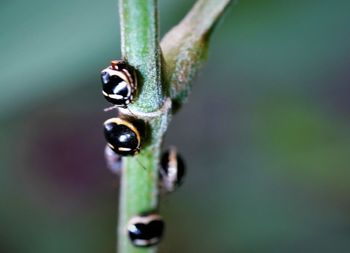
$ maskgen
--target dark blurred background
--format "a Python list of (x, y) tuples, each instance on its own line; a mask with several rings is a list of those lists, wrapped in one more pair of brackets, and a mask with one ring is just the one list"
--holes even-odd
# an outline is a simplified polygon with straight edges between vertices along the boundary
[[(186, 182), (176, 193), (162, 200), (161, 211), (167, 222), (167, 232), (161, 247), (161, 252), (176, 253), (210, 252), (229, 253), (350, 252), (350, 84), (350, 1), (310, 0), (306, 1), (242, 0), (227, 13), (213, 34), (208, 62), (197, 79), (188, 103), (174, 119), (166, 137), (166, 145), (175, 144), (186, 159), (188, 167)], [(120, 57), (119, 26), (117, 11), (117, 0), (95, 1), (70, 0), (54, 1), (38, 0), (26, 1), (22, 0), (10, 1), (2, 0), (0, 4), (0, 116), (1, 126), (0, 253), (114, 252), (117, 210), (118, 182), (105, 167), (103, 156), (104, 140), (101, 132), (102, 122), (113, 114), (101, 110), (108, 106), (100, 92), (99, 71), (112, 60)], [(193, 0), (160, 0), (161, 31), (162, 35), (179, 21), (193, 4)]]

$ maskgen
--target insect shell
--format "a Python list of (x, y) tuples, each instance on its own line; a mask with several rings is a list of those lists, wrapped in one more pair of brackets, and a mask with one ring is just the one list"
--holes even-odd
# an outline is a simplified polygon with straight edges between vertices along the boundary
[(163, 154), (161, 158), (161, 162), (159, 170), (159, 174), (162, 188), (168, 192), (172, 192), (178, 188), (183, 182), (183, 179), (185, 175), (185, 164), (183, 160), (179, 154), (178, 153), (175, 147), (171, 147), (170, 149)]
[(110, 66), (101, 71), (102, 89), (102, 93), (106, 99), (108, 101), (116, 106), (126, 108), (128, 104), (132, 101), (136, 91), (137, 85), (137, 81), (136, 74), (135, 70), (131, 67), (127, 65), (125, 61), (116, 61), (112, 61)]
[(139, 152), (140, 149), (141, 139), (139, 130), (130, 122), (120, 118), (112, 118), (104, 121), (104, 133), (107, 144), (116, 154), (123, 156), (134, 155)]
[(123, 167), (122, 156), (121, 156), (117, 154), (107, 145), (106, 146), (104, 152), (105, 159), (107, 167), (113, 174), (119, 175), (121, 172)]
[(149, 247), (155, 245), (159, 243), (163, 235), (165, 225), (160, 215), (156, 214), (149, 214), (147, 215), (137, 216), (130, 219), (128, 223), (127, 227), (129, 238), (131, 242), (134, 246), (141, 247)]

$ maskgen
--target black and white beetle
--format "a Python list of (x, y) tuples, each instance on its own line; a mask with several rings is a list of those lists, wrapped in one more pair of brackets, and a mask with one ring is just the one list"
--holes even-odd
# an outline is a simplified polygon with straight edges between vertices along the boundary
[(159, 171), (159, 175), (162, 188), (168, 192), (172, 192), (183, 183), (183, 179), (185, 175), (185, 164), (183, 160), (179, 154), (178, 153), (175, 147), (171, 147), (162, 155), (161, 160)]
[(101, 71), (101, 78), (103, 86), (102, 89), (102, 93), (106, 99), (108, 101), (118, 107), (126, 108), (128, 104), (132, 102), (134, 96), (137, 88), (137, 84), (136, 71), (131, 67), (124, 61), (116, 60), (112, 61), (110, 66)]
[(131, 123), (127, 121), (120, 118), (112, 118), (104, 121), (104, 132), (105, 138), (109, 147), (117, 154), (123, 156), (134, 155), (139, 152), (140, 149), (141, 139), (139, 130)]
[(121, 173), (123, 166), (122, 156), (119, 155), (114, 152), (108, 144), (107, 144), (104, 151), (104, 154), (107, 167), (111, 172), (117, 175), (121, 174)]
[(161, 217), (157, 214), (152, 213), (145, 215), (137, 216), (130, 219), (128, 223), (127, 227), (129, 238), (131, 242), (134, 246), (141, 247), (147, 247), (155, 245), (161, 240), (165, 226), (165, 225)]

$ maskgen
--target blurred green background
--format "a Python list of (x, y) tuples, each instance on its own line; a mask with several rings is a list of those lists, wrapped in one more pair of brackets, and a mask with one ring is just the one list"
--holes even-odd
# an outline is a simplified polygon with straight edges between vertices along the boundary
[[(213, 35), (208, 62), (197, 79), (188, 103), (174, 119), (167, 135), (166, 145), (175, 144), (187, 160), (188, 172), (185, 184), (174, 194), (162, 200), (161, 211), (167, 222), (167, 232), (159, 251), (171, 253), (215, 252), (228, 253), (350, 252), (350, 71), (350, 1), (309, 0), (305, 1), (241, 0), (225, 16)], [(118, 182), (105, 168), (103, 157), (104, 140), (101, 132), (102, 122), (113, 114), (101, 111), (108, 106), (100, 92), (99, 71), (112, 60), (120, 57), (119, 30), (116, 0), (96, 1), (68, 0), (56, 1), (34, 0), (2, 0), (0, 4), (0, 116), (1, 126), (0, 253), (114, 252), (117, 210)], [(193, 0), (159, 0), (162, 35), (179, 21), (193, 4)]]

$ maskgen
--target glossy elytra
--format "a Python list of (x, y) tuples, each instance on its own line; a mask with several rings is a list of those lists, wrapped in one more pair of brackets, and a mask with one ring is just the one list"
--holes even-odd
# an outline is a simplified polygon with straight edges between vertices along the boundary
[(137, 128), (131, 123), (127, 121), (120, 118), (112, 118), (104, 121), (104, 132), (105, 138), (109, 147), (116, 153), (122, 156), (135, 155), (138, 151), (139, 153), (141, 140), (140, 134)]
[(106, 99), (108, 101), (118, 107), (126, 108), (128, 104), (132, 102), (134, 96), (137, 88), (137, 81), (136, 74), (135, 70), (131, 67), (124, 61), (112, 61), (110, 66), (101, 71), (102, 89), (102, 93)]
[(123, 165), (122, 156), (119, 155), (114, 152), (109, 145), (106, 145), (104, 152), (105, 159), (107, 167), (111, 172), (118, 175), (120, 174), (123, 167)]
[(165, 191), (171, 192), (173, 191), (183, 183), (183, 179), (185, 175), (185, 164), (182, 158), (178, 153), (175, 147), (172, 147), (162, 155), (161, 160), (161, 165), (159, 169), (159, 173), (161, 184), (161, 185)]
[(131, 242), (134, 246), (141, 247), (147, 247), (155, 245), (160, 242), (164, 231), (165, 225), (160, 215), (156, 214), (147, 214), (149, 215), (139, 216), (133, 217), (128, 223), (127, 227), (129, 238)]

